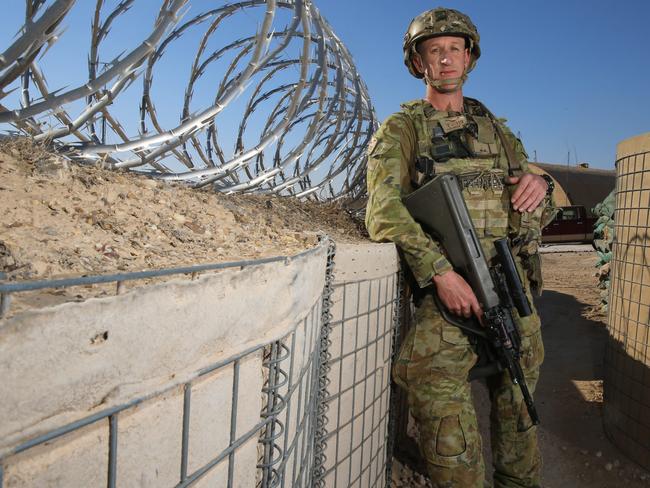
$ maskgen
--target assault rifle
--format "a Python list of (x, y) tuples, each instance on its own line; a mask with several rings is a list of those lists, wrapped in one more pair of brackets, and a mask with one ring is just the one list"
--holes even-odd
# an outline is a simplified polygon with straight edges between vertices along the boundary
[(532, 312), (506, 238), (494, 241), (498, 264), (490, 268), (463, 198), (457, 178), (453, 175), (439, 175), (403, 199), (405, 205), (415, 220), (421, 224), (424, 230), (441, 243), (452, 266), (469, 283), (484, 311), (482, 319), (483, 325), (474, 317), (466, 319), (451, 314), (442, 304), (435, 292), (434, 297), (444, 319), (471, 335), (484, 339), (490, 352), (497, 360), (498, 370), (507, 369), (514, 384), (519, 385), (531, 419), (534, 424), (539, 424), (539, 417), (526, 383), (520, 363), (520, 336), (511, 312), (515, 307), (521, 317), (530, 316)]

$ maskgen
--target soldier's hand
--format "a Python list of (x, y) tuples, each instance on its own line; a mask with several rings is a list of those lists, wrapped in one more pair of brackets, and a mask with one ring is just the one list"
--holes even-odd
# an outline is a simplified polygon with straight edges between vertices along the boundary
[(462, 276), (453, 271), (448, 272), (434, 276), (433, 280), (436, 286), (437, 292), (440, 299), (443, 304), (451, 313), (468, 318), (473, 314), (481, 321), (483, 312), (476, 296), (471, 288)]
[(520, 177), (509, 177), (506, 179), (507, 183), (517, 186), (512, 196), (511, 200), (514, 210), (521, 212), (531, 212), (536, 209), (545, 197), (548, 186), (547, 182), (541, 176), (530, 173), (526, 173)]

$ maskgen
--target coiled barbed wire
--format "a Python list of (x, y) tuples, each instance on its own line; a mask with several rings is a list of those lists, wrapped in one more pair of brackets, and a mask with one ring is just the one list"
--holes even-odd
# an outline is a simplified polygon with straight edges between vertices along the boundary
[[(39, 141), (53, 141), (62, 150), (82, 161), (98, 161), (112, 169), (126, 168), (149, 173), (164, 180), (183, 181), (195, 186), (210, 186), (226, 192), (260, 192), (328, 200), (342, 198), (353, 201), (365, 193), (365, 149), (377, 125), (367, 89), (357, 72), (351, 55), (311, 0), (250, 0), (228, 3), (194, 0), (163, 0), (160, 6), (129, 0), (95, 1), (88, 44), (88, 76), (70, 89), (49, 89), (42, 61), (60, 69), (50, 48), (62, 36), (66, 16), (85, 5), (74, 0), (26, 0), (25, 23), (14, 42), (0, 54), (0, 128), (8, 124)], [(135, 14), (138, 18), (132, 44), (116, 56), (109, 54), (125, 38), (111, 32), (132, 24)], [(148, 11), (151, 19), (141, 18)]]

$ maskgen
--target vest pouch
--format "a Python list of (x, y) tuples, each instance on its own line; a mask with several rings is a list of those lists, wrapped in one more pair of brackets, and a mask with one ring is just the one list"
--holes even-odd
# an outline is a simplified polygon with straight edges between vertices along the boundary
[(477, 136), (468, 135), (468, 143), (474, 157), (481, 158), (491, 158), (499, 156), (499, 148), (497, 142), (497, 134), (494, 128), (492, 121), (486, 117), (474, 116), (473, 119), (477, 127)]
[[(479, 237), (494, 240), (506, 236), (508, 229), (509, 201), (503, 180), (504, 172), (499, 169), (483, 170), (475, 176), (471, 177), (463, 176), (463, 194), (471, 217)], [(484, 250), (489, 254), (492, 250)]]

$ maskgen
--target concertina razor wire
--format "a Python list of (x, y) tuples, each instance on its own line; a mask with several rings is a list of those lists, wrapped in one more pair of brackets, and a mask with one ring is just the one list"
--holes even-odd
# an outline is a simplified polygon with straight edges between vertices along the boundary
[[(229, 3), (195, 0), (162, 0), (162, 4), (131, 0), (83, 2), (72, 0), (26, 0), (24, 23), (11, 43), (0, 55), (0, 127), (56, 145), (59, 150), (82, 162), (98, 163), (107, 168), (136, 170), (163, 180), (184, 182), (195, 187), (212, 186), (215, 190), (229, 192), (254, 192), (329, 200), (356, 201), (365, 194), (366, 148), (377, 123), (367, 89), (356, 69), (351, 55), (311, 0), (252, 0)], [(62, 88), (50, 89), (45, 74), (73, 76), (75, 58), (56, 48), (66, 40), (67, 28), (76, 26), (89, 17), (87, 70), (81, 69), (81, 79)]]

